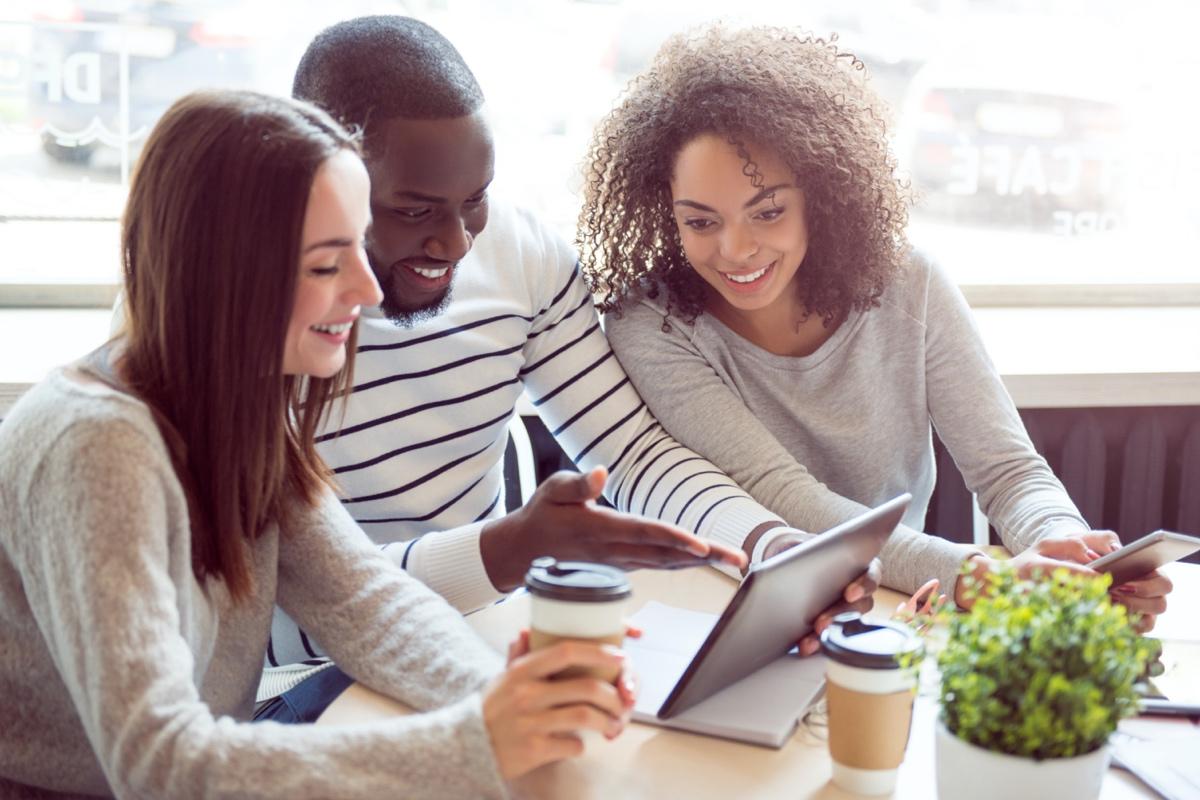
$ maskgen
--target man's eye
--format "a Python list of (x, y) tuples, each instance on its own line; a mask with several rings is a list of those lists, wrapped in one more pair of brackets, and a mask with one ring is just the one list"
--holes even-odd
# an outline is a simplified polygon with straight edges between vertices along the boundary
[(478, 205), (484, 202), (487, 198), (487, 192), (485, 191), (466, 199), (465, 204), (470, 205)]
[(396, 207), (391, 210), (403, 218), (412, 220), (423, 219), (431, 213), (431, 209), (427, 207)]

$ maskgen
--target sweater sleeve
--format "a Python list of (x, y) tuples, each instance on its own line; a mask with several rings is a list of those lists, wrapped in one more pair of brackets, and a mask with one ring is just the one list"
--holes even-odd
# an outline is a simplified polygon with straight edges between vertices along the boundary
[(1010, 551), (1017, 554), (1048, 535), (1083, 531), (1090, 529), (1043, 458), (1035, 450), (1014, 405), (984, 347), (970, 311), (960, 291), (937, 266), (930, 267), (926, 298), (926, 342), (928, 403), (933, 424), (964, 477), (967, 488), (977, 495), (979, 505)]
[[(808, 471), (747, 408), (675, 321), (668, 321), (669, 332), (662, 332), (663, 315), (643, 304), (636, 302), (607, 320), (609, 339), (618, 357), (652, 411), (682, 444), (707, 457), (760, 502), (797, 528), (818, 533), (867, 511), (866, 506), (835, 493)], [(944, 590), (953, 586), (962, 561), (976, 550), (900, 525), (881, 552), (884, 585), (910, 593), (930, 577), (938, 577)]]
[(281, 531), (278, 596), (280, 605), (347, 673), (376, 690), (423, 711), (469, 696), (502, 669), (502, 659), (465, 624), (461, 615), (419, 581), (403, 572), (366, 536), (331, 492), (326, 490), (316, 508), (293, 508)]
[[(103, 773), (117, 797), (375, 797), (396, 794), (426, 797), (504, 795), (482, 718), (480, 695), (466, 692), (468, 681), (461, 677), (448, 693), (462, 698), (432, 713), (358, 726), (327, 727), (251, 724), (213, 715), (197, 690), (196, 660), (179, 611), (191, 574), (191, 561), (179, 544), (183, 497), (160, 448), (135, 426), (118, 421), (101, 425), (75, 424), (42, 451), (23, 504), (27, 527), (43, 535), (23, 537), (15, 555), (31, 610)], [(389, 606), (401, 611), (424, 605), (419, 598)], [(415, 624), (444, 621), (425, 608)], [(434, 700), (433, 691), (409, 690), (412, 698)], [(380, 575), (370, 594), (388, 596)], [(366, 655), (360, 646), (350, 645), (351, 661)], [(209, 582), (209, 591), (224, 590)]]

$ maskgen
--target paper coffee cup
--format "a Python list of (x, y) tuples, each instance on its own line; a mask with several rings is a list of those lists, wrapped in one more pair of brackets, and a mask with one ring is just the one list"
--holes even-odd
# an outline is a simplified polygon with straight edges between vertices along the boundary
[(918, 653), (922, 648), (921, 640), (911, 628), (896, 622), (868, 623), (857, 612), (837, 615), (821, 637), (822, 650), (826, 656), (826, 697), (829, 721), (829, 746), (833, 764), (833, 783), (848, 791), (866, 795), (888, 794), (894, 790), (897, 770), (903, 759), (909, 737), (916, 684), (915, 670), (901, 669), (897, 659), (902, 653)]
[[(550, 646), (564, 639), (588, 641), (620, 647), (624, 639), (626, 610), (631, 591), (625, 572), (615, 568), (587, 562), (559, 562), (550, 556), (533, 560), (524, 580), (531, 597), (530, 648), (536, 650)], [(588, 674), (614, 683), (619, 675), (619, 668), (603, 671), (597, 669), (569, 668), (558, 675), (565, 678)]]

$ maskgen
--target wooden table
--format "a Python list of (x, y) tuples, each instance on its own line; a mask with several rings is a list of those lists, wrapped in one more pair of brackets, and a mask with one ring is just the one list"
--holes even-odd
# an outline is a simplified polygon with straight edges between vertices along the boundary
[[(830, 783), (831, 767), (821, 720), (809, 718), (781, 751), (633, 723), (615, 742), (591, 740), (583, 757), (542, 768), (524, 777), (513, 787), (516, 796), (535, 798), (722, 798), (854, 798)], [(719, 612), (735, 590), (735, 582), (711, 569), (671, 572), (633, 572), (634, 609), (653, 599), (700, 611)], [(936, 714), (935, 697), (924, 689), (916, 703), (911, 740), (893, 797), (926, 800), (936, 797), (933, 725)], [(518, 596), (467, 617), (471, 625), (491, 645), (502, 652), (529, 617), (528, 596)], [(318, 724), (348, 723), (408, 712), (402, 705), (355, 684), (325, 712)], [(1200, 566), (1177, 564), (1168, 569), (1178, 587), (1161, 627), (1171, 631), (1187, 630), (1179, 620), (1200, 617)], [(1129, 773), (1111, 768), (1100, 795), (1103, 800), (1156, 796)], [(903, 597), (886, 589), (878, 592), (872, 616), (889, 615)], [(1149, 724), (1186, 726), (1193, 723), (1180, 720)]]

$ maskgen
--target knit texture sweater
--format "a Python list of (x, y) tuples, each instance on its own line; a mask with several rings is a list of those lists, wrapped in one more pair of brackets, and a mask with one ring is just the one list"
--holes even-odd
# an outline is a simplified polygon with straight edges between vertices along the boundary
[(705, 312), (690, 324), (674, 313), (667, 317), (662, 301), (643, 296), (630, 301), (621, 313), (606, 316), (607, 336), (623, 367), (654, 414), (676, 439), (719, 466), (761, 503), (797, 528), (819, 533), (907, 490), (914, 497), (903, 522), (881, 553), (884, 584), (909, 593), (930, 577), (940, 578), (942, 592), (952, 593), (961, 563), (975, 549), (921, 532), (936, 476), (931, 432), (935, 427), (982, 509), (1009, 549), (1018, 554), (1046, 535), (1089, 529), (1059, 481), (1033, 447), (1014, 406), (986, 352), (962, 294), (941, 270), (918, 258), (886, 289), (878, 307), (850, 314), (833, 335), (810, 356), (776, 356), (745, 339)]
[[(480, 687), (502, 664), (444, 600), (398, 569), (357, 527), (334, 496), (327, 491), (315, 508), (294, 501), (286, 517), (267, 526), (251, 544), (253, 592), (235, 604), (220, 580), (197, 581), (193, 573), (188, 508), (162, 438), (144, 403), (70, 369), (53, 373), (23, 397), (0, 426), (0, 660), (0, 796), (47, 797), (112, 794), (121, 797), (491, 797), (505, 794), (482, 718)], [(249, 722), (275, 602), (320, 638), (345, 671), (363, 683), (426, 713), (368, 724), (322, 727)]]

